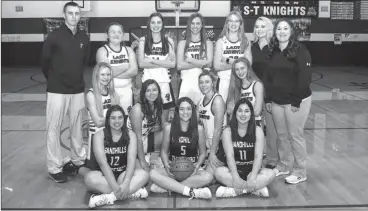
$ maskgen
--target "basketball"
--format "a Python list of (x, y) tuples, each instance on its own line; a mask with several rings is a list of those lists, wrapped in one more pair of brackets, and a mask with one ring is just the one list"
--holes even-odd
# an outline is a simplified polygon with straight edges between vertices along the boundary
[(185, 157), (179, 157), (172, 161), (171, 167), (171, 171), (173, 174), (176, 180), (180, 182), (188, 178), (194, 171), (194, 166), (192, 161)]

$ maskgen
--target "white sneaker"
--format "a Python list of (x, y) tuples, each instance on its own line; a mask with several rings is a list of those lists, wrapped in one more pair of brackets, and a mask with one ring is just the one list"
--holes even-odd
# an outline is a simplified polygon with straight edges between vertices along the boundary
[(262, 188), (256, 191), (252, 192), (252, 194), (253, 194), (260, 197), (269, 197), (268, 187), (267, 189), (267, 187), (263, 187), (265, 188)]
[(193, 189), (193, 191), (191, 195), (191, 198), (189, 199), (195, 198), (208, 199), (212, 197), (212, 195), (210, 190), (207, 186), (206, 188), (203, 188)]
[(95, 195), (93, 194), (90, 198), (89, 203), (89, 207), (92, 208), (99, 206), (105, 205), (109, 205), (114, 204), (114, 200), (115, 201), (112, 195), (110, 194), (105, 194)]
[(164, 189), (153, 183), (150, 188), (150, 191), (156, 193), (165, 193), (169, 191), (165, 189)]
[(307, 177), (302, 177), (294, 175), (291, 175), (285, 178), (285, 182), (289, 183), (290, 184), (297, 184), (299, 183), (307, 180)]
[(236, 194), (234, 188), (227, 187), (223, 186), (220, 186), (216, 191), (216, 197), (236, 197)]
[(287, 175), (291, 172), (287, 171), (282, 172), (275, 168), (273, 169), (274, 173), (275, 171), (276, 177), (283, 175)]
[(137, 199), (143, 199), (148, 197), (148, 190), (147, 192), (146, 188), (142, 188), (140, 189), (134, 193), (132, 195), (128, 196), (128, 199), (132, 200)]

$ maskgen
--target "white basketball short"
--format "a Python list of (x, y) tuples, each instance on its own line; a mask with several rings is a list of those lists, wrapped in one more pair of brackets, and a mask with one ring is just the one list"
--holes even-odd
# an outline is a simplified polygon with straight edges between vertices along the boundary
[(228, 93), (230, 82), (231, 74), (231, 70), (226, 70), (224, 71), (220, 71), (218, 74), (219, 78), (217, 84), (217, 90), (218, 92), (222, 97), (225, 103), (226, 103), (228, 95)]
[(125, 114), (128, 115), (133, 105), (133, 92), (132, 87), (131, 85), (126, 87), (120, 88), (115, 88), (115, 90), (119, 96), (120, 100), (120, 104), (124, 110)]
[(169, 109), (173, 107), (175, 107), (175, 102), (172, 88), (170, 83), (162, 82), (163, 83), (158, 83), (160, 87), (161, 91), (161, 96), (163, 103), (163, 109), (165, 110)]
[(196, 103), (200, 101), (203, 96), (199, 88), (198, 83), (194, 83), (194, 82), (195, 81), (186, 79), (187, 80), (181, 80), (179, 90), (179, 98), (184, 97), (188, 97), (192, 100), (194, 104), (198, 104)]

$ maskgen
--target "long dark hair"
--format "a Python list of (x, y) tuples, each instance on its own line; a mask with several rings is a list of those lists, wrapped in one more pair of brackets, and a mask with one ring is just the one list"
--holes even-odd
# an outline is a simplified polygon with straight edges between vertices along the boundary
[[(191, 41), (191, 25), (193, 20), (198, 17), (201, 20), (202, 26), (200, 33), (201, 38), (200, 51), (199, 56), (200, 54), (200, 59), (205, 58), (207, 58), (207, 38), (206, 33), (205, 24), (203, 16), (199, 13), (194, 13), (190, 15), (187, 22), (187, 26), (186, 31), (185, 38), (184, 38), (186, 41), (184, 49), (184, 54), (187, 52), (189, 45)], [(202, 56), (203, 54), (203, 58)]]
[(170, 137), (177, 135), (181, 130), (180, 122), (179, 109), (182, 102), (188, 102), (191, 106), (192, 110), (192, 114), (189, 125), (188, 132), (192, 134), (192, 140), (194, 140), (198, 139), (198, 124), (196, 110), (195, 106), (193, 102), (190, 98), (186, 97), (181, 97), (183, 98), (178, 99), (177, 106), (176, 104), (174, 116), (172, 120), (170, 133)]
[(232, 117), (229, 124), (231, 131), (232, 135), (232, 139), (235, 140), (238, 134), (238, 122), (236, 117), (236, 113), (240, 105), (245, 104), (247, 104), (250, 110), (251, 114), (251, 116), (248, 123), (247, 131), (245, 137), (245, 139), (249, 142), (255, 142), (256, 136), (255, 134), (256, 128), (255, 118), (254, 109), (250, 101), (245, 98), (242, 98), (235, 104)]
[(273, 55), (275, 51), (279, 46), (279, 42), (276, 36), (276, 31), (279, 24), (279, 23), (284, 21), (285, 22), (289, 25), (291, 32), (288, 44), (286, 48), (283, 52), (287, 59), (293, 59), (296, 57), (296, 53), (298, 50), (300, 46), (300, 44), (298, 40), (297, 39), (297, 33), (293, 24), (290, 20), (283, 18), (279, 20), (278, 20), (274, 26), (273, 33), (273, 35), (270, 41), (269, 47), (268, 58), (272, 58)]
[[(157, 119), (160, 127), (162, 127), (162, 117), (161, 117), (163, 109), (163, 104), (161, 96), (161, 91), (160, 87), (156, 81), (152, 79), (147, 79), (142, 85), (140, 96), (141, 108), (145, 118), (146, 116), (149, 122), (150, 122), (154, 121), (153, 117)], [(145, 94), (147, 89), (151, 84), (155, 84), (158, 90), (158, 96), (156, 100), (154, 102), (154, 107), (155, 107), (152, 111), (149, 105), (149, 103), (145, 96)]]
[(120, 111), (123, 115), (124, 118), (123, 125), (121, 128), (122, 134), (123, 139), (129, 141), (128, 128), (127, 130), (126, 121), (126, 116), (124, 111), (122, 107), (118, 105), (113, 105), (107, 110), (106, 114), (105, 123), (105, 129), (104, 127), (105, 133), (105, 140), (104, 142), (106, 143), (110, 141), (112, 141), (112, 136), (110, 123), (110, 119), (112, 112), (116, 111)]
[(162, 21), (162, 28), (160, 32), (161, 33), (162, 51), (162, 55), (166, 55), (169, 51), (169, 44), (168, 40), (165, 36), (165, 26), (162, 14), (157, 12), (153, 13), (149, 16), (147, 24), (147, 32), (145, 40), (145, 51), (144, 49), (145, 54), (150, 55), (152, 50), (153, 41), (152, 32), (150, 28), (150, 23), (152, 18), (155, 17), (159, 17)]

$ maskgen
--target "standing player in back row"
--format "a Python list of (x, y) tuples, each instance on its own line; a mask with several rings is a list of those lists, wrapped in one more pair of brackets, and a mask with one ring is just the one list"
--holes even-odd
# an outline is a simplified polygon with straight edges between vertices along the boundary
[(179, 90), (179, 98), (184, 97), (188, 97), (196, 104), (203, 96), (199, 89), (199, 86), (193, 84), (193, 79), (197, 79), (202, 72), (202, 67), (206, 65), (212, 65), (213, 55), (213, 45), (211, 41), (207, 39), (204, 20), (202, 15), (199, 13), (193, 13), (188, 19), (186, 32), (185, 39), (180, 41), (178, 45), (177, 54), (177, 70), (181, 72), (181, 80)]
[(246, 57), (252, 64), (252, 59), (251, 48), (250, 44), (244, 32), (244, 22), (242, 17), (240, 13), (236, 11), (232, 11), (227, 17), (222, 31), (216, 43), (214, 58), (214, 69), (218, 72), (219, 80), (217, 90), (218, 88), (218, 93), (222, 96), (224, 101), (227, 101), (229, 85), (230, 85), (231, 70), (232, 64), (235, 60), (241, 57)]
[(138, 68), (134, 51), (129, 47), (125, 46), (123, 39), (124, 32), (121, 24), (114, 22), (109, 24), (106, 31), (108, 39), (106, 44), (102, 47), (98, 49), (96, 57), (97, 63), (104, 62), (108, 63), (112, 67), (115, 90), (118, 94), (120, 98), (120, 104), (123, 108), (127, 116), (128, 115), (133, 105), (133, 84), (132, 80), (138, 73)]
[(169, 109), (175, 106), (173, 91), (170, 83), (171, 81), (169, 74), (169, 68), (175, 68), (176, 64), (176, 61), (174, 49), (174, 43), (172, 39), (165, 36), (165, 31), (162, 14), (156, 12), (151, 14), (148, 20), (147, 29), (147, 35), (141, 38), (139, 43), (138, 56), (138, 61), (140, 68), (144, 68), (142, 82), (151, 79), (155, 80), (159, 84), (161, 91), (161, 96), (163, 104), (163, 110), (164, 108), (162, 119), (163, 123), (167, 122), (168, 120)]

